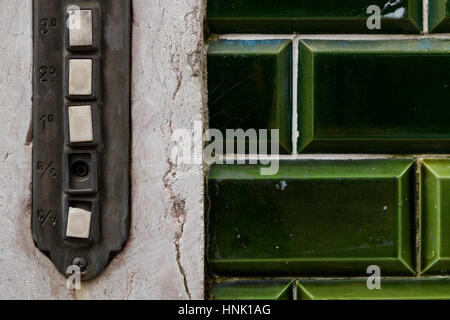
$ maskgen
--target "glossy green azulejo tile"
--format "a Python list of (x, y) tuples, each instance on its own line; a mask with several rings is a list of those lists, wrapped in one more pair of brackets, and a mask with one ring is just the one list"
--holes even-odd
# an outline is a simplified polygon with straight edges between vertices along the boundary
[(422, 237), (421, 241), (422, 245), (422, 272), (428, 274), (450, 274), (450, 159), (428, 159), (421, 161), (421, 203)]
[(429, 0), (429, 31), (436, 33), (446, 33), (450, 32), (450, 0)]
[(421, 39), (417, 40), (362, 41), (323, 40), (304, 40), (300, 42), (299, 63), (298, 109), (300, 134), (298, 146), (299, 152), (310, 153), (407, 153), (450, 152), (450, 133), (449, 129), (450, 107), (450, 41), (444, 40)]
[(279, 172), (272, 176), (261, 176), (259, 165), (216, 165), (211, 168), (208, 179), (208, 254), (210, 270), (215, 274), (243, 276), (250, 275), (366, 275), (367, 266), (380, 265), (383, 274), (414, 274), (413, 254), (414, 240), (414, 195), (410, 189), (413, 185), (412, 168), (414, 161), (410, 159), (394, 159), (389, 160), (338, 160), (334, 161), (316, 160), (282, 161), (279, 165)]
[[(223, 40), (211, 42), (208, 49), (208, 88), (209, 128), (220, 130), (225, 138), (227, 129), (241, 130), (255, 129), (259, 135), (259, 129), (268, 129), (267, 137), (270, 141), (270, 129), (279, 129), (279, 136), (280, 152), (290, 152), (292, 148), (291, 136), (292, 118), (292, 42), (288, 40), (262, 40), (258, 41)], [(225, 150), (229, 153), (238, 153), (235, 151)], [(238, 139), (225, 139), (225, 141)]]
[[(208, 0), (207, 13), (207, 20), (210, 30), (214, 33), (385, 33), (418, 33), (422, 28), (422, 0), (402, 0), (398, 1), (384, 0), (279, 0)], [(371, 6), (376, 6), (380, 13), (381, 19), (380, 29), (368, 29), (367, 20), (375, 11), (367, 10)]]
[(261, 281), (251, 280), (247, 281), (243, 280), (241, 281), (227, 282), (214, 285), (211, 291), (212, 299), (217, 300), (292, 300), (292, 281), (276, 280), (265, 280)]
[(375, 289), (369, 290), (367, 286), (367, 279), (343, 280), (302, 280), (298, 282), (297, 289), (297, 296), (299, 300), (395, 300), (439, 299), (450, 299), (450, 279), (446, 278), (433, 279), (407, 278), (397, 279), (381, 279), (381, 289)]

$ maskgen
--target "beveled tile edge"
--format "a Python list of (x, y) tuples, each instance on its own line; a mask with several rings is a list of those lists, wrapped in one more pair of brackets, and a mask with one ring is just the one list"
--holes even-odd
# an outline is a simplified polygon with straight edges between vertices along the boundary
[(334, 39), (310, 39), (308, 38), (300, 39), (300, 44), (305, 46), (315, 54), (326, 53), (346, 53), (350, 52), (365, 53), (381, 53), (404, 54), (415, 54), (419, 53), (426, 54), (433, 54), (438, 53), (447, 54), (450, 49), (450, 39), (444, 38), (419, 37), (417, 38), (411, 38), (387, 39), (383, 38), (363, 39), (342, 39), (338, 38)]
[[(450, 162), (450, 159), (440, 158), (420, 159), (420, 185), (418, 190), (419, 194), (420, 207), (419, 211), (420, 217), (420, 228), (419, 228), (421, 244), (421, 259), (420, 274), (433, 275), (442, 274), (441, 270), (450, 268), (450, 259), (441, 257), (440, 254), (440, 216), (441, 214), (439, 205), (441, 197), (440, 184), (440, 180), (444, 178), (449, 178), (441, 175), (432, 168), (432, 162)], [(428, 252), (433, 250), (433, 257), (428, 257)], [(429, 205), (427, 198), (432, 197), (431, 203)], [(428, 234), (434, 235), (429, 239)], [(435, 239), (430, 239), (435, 237)]]
[(307, 42), (301, 40), (299, 41), (298, 64), (298, 76), (297, 85), (298, 89), (297, 100), (297, 121), (298, 125), (297, 152), (299, 153), (305, 149), (314, 141), (314, 114), (313, 110), (314, 100), (314, 92), (310, 89), (314, 88), (314, 54), (313, 49), (308, 46)]
[[(264, 17), (251, 19), (247, 17), (229, 17), (211, 16), (210, 11), (207, 9), (205, 20), (209, 31), (213, 34), (222, 34), (226, 33), (235, 34), (247, 34), (251, 33), (268, 34), (274, 33), (287, 34), (347, 34), (352, 33), (369, 34), (418, 34), (424, 30), (423, 19), (424, 8), (422, 0), (408, 0), (407, 16), (400, 19), (394, 19), (382, 17), (382, 23), (390, 25), (382, 30), (369, 30), (366, 26), (367, 17), (347, 17), (343, 18), (336, 17), (332, 18), (328, 17), (315, 18), (286, 18)], [(336, 28), (335, 24), (328, 25), (323, 22), (335, 21), (339, 25), (339, 23), (346, 24)], [(289, 21), (288, 26), (282, 23), (287, 20)]]
[[(279, 152), (282, 154), (291, 154), (293, 150), (292, 146), (293, 98), (293, 43), (292, 39), (272, 39), (250, 40), (225, 40), (220, 39), (209, 42), (207, 56), (218, 55), (227, 55), (229, 54), (247, 56), (257, 56), (262, 54), (273, 55), (276, 59), (278, 66), (276, 77), (282, 78), (285, 77), (288, 81), (276, 81), (281, 86), (276, 86), (276, 95), (280, 100), (278, 105), (272, 105), (274, 114), (271, 117), (276, 120), (271, 127), (266, 129), (279, 129)], [(279, 116), (280, 112), (284, 114), (284, 120)], [(271, 146), (271, 139), (269, 138), (266, 143)], [(225, 138), (224, 142), (226, 145), (227, 141)]]
[(447, 17), (446, 12), (447, 6), (449, 6), (450, 4), (445, 2), (447, 1), (445, 0), (431, 0), (430, 2), (429, 0), (428, 14), (429, 32), (432, 33), (436, 33), (441, 32), (444, 30), (440, 30), (441, 25), (450, 17)]
[[(325, 178), (333, 178), (337, 177), (334, 172), (330, 172), (324, 171), (334, 164), (334, 168), (350, 162), (357, 164), (366, 163), (366, 167), (352, 166), (351, 168), (343, 166), (339, 178), (360, 178), (365, 177), (370, 173), (372, 177), (381, 178), (394, 178), (401, 179), (405, 174), (409, 174), (412, 167), (415, 163), (415, 159), (410, 157), (396, 157), (394, 158), (346, 158), (326, 159), (316, 158), (310, 159), (306, 158), (292, 159), (287, 158), (283, 159), (278, 159), (279, 163), (278, 173), (271, 175), (261, 175), (261, 169), (265, 166), (261, 164), (239, 164), (213, 163), (209, 168), (207, 178), (210, 181), (217, 180), (221, 181), (226, 180), (255, 180), (260, 179), (264, 180), (291, 179), (297, 178), (302, 179), (306, 173), (303, 166), (315, 164), (321, 170), (308, 170), (308, 179)], [(380, 169), (384, 169), (389, 168), (390, 172), (374, 172), (368, 167), (379, 165)], [(327, 166), (322, 166), (327, 163)]]
[[(231, 300), (229, 299), (235, 300), (293, 300), (293, 288), (297, 281), (290, 279), (266, 279), (262, 280), (248, 279), (241, 279), (239, 280), (227, 280), (219, 282), (215, 282), (212, 287), (210, 291), (210, 298), (214, 300)], [(235, 286), (238, 291), (240, 284), (254, 285), (255, 290), (259, 286), (263, 286), (271, 283), (274, 284), (279, 282), (279, 289), (273, 289), (273, 293), (271, 293), (271, 296), (261, 297), (254, 297), (246, 298), (237, 296), (233, 297), (228, 296), (222, 297), (217, 298), (214, 292), (216, 288), (225, 285), (231, 286)]]
[(408, 3), (408, 16), (410, 23), (412, 23), (415, 27), (417, 31), (417, 33), (423, 32), (424, 30), (424, 22), (423, 18), (424, 14), (424, 4), (423, 0), (410, 0)]
[[(394, 159), (362, 160), (363, 161), (379, 161), (386, 165), (395, 163), (396, 167), (390, 174), (382, 173), (379, 177), (387, 178), (391, 177), (396, 180), (399, 204), (398, 217), (400, 225), (398, 230), (400, 239), (397, 249), (397, 255), (394, 259), (389, 257), (374, 259), (366, 258), (358, 260), (360, 262), (354, 265), (355, 259), (330, 259), (318, 261), (309, 258), (275, 259), (265, 259), (261, 260), (255, 259), (240, 260), (226, 259), (209, 259), (209, 265), (213, 274), (230, 275), (249, 275), (248, 270), (253, 270), (254, 274), (267, 275), (271, 273), (285, 275), (295, 275), (306, 274), (317, 271), (316, 275), (332, 275), (321, 269), (322, 265), (340, 263), (344, 263), (335, 270), (335, 275), (340, 274), (356, 275), (360, 273), (360, 265), (370, 265), (377, 261), (388, 274), (398, 274), (413, 275), (417, 273), (415, 254), (416, 250), (414, 226), (416, 217), (415, 212), (415, 197), (411, 190), (415, 184), (415, 175), (413, 170), (416, 160), (412, 158), (398, 158)], [(207, 181), (245, 179), (250, 180), (260, 178), (258, 169), (259, 165), (213, 165), (210, 169)], [(305, 162), (301, 161), (285, 161), (280, 167), (293, 168), (290, 164)], [(278, 176), (262, 177), (266, 179), (279, 179), (288, 173), (283, 170)], [(244, 171), (237, 175), (227, 175), (228, 172), (236, 171), (231, 168), (240, 168)], [(332, 162), (332, 160), (306, 160), (306, 162)], [(348, 177), (360, 176), (362, 172), (358, 173), (352, 172)], [(290, 270), (285, 268), (287, 260), (292, 267)], [(294, 172), (288, 172), (291, 178), (296, 176)], [(347, 160), (335, 160), (339, 163), (345, 163)], [(315, 174), (310, 173), (313, 179)], [(300, 171), (299, 176), (303, 176)]]
[[(298, 54), (297, 107), (297, 119), (299, 136), (296, 143), (298, 154), (339, 153), (352, 153), (353, 148), (358, 147), (361, 151), (369, 154), (388, 153), (401, 155), (418, 154), (425, 147), (418, 145), (411, 151), (396, 151), (392, 144), (394, 140), (366, 139), (348, 144), (346, 139), (331, 139), (327, 137), (321, 138), (316, 135), (314, 125), (314, 90), (310, 89), (314, 87), (314, 56), (321, 54), (329, 54), (355, 52), (385, 53), (398, 54), (434, 54), (438, 53), (447, 54), (450, 50), (450, 39), (418, 38), (416, 39), (399, 39), (395, 40), (379, 39), (366, 40), (356, 39), (298, 39)], [(368, 144), (371, 147), (361, 147), (356, 144)], [(436, 153), (436, 150), (430, 149), (428, 153)], [(413, 140), (417, 143), (424, 140)], [(433, 139), (428, 142), (433, 144)]]
[[(316, 283), (323, 283), (328, 284), (328, 287), (331, 288), (338, 283), (342, 284), (346, 282), (350, 284), (355, 283), (363, 285), (367, 282), (367, 278), (353, 278), (337, 279), (329, 278), (331, 279), (319, 278), (318, 279), (298, 280), (296, 282), (297, 291), (298, 293), (297, 300), (375, 300), (385, 299), (394, 300), (414, 300), (421, 299), (425, 300), (430, 299), (435, 299), (450, 300), (450, 292), (449, 290), (447, 296), (444, 295), (428, 297), (425, 296), (419, 297), (412, 295), (409, 296), (404, 294), (396, 296), (374, 297), (351, 297), (343, 298), (328, 296), (322, 296), (316, 295), (309, 289), (307, 284)], [(383, 289), (383, 282), (388, 282), (395, 285), (403, 283), (404, 284), (409, 282), (414, 287), (417, 283), (424, 282), (441, 284), (443, 285), (450, 284), (450, 279), (446, 277), (435, 277), (423, 278), (405, 277), (401, 278), (397, 277), (387, 278), (381, 277), (381, 289)], [(414, 288), (414, 292), (417, 292), (417, 288)], [(374, 293), (377, 292), (374, 288)]]
[(314, 295), (308, 291), (308, 290), (302, 283), (302, 281), (297, 280), (296, 283), (297, 291), (297, 295), (296, 300), (314, 300)]
[[(280, 152), (286, 152), (291, 155), (292, 151), (292, 141), (293, 97), (293, 40), (285, 40), (284, 44), (281, 47), (277, 57), (277, 63), (279, 67), (276, 77), (279, 81), (276, 81), (277, 84), (275, 89), (279, 98), (279, 104), (276, 108), (277, 113), (273, 115), (273, 119), (278, 119), (278, 122), (274, 128), (267, 128), (270, 129), (279, 129), (279, 144)], [(285, 78), (287, 78), (287, 81), (280, 81)], [(280, 98), (284, 96), (284, 100)]]
[[(241, 54), (246, 56), (268, 54), (275, 55), (279, 54), (286, 49), (289, 45), (292, 45), (292, 39), (282, 39), (275, 37), (268, 39), (245, 40), (247, 39), (217, 39), (209, 41), (207, 55)], [(253, 46), (249, 46), (250, 43)]]
[(406, 164), (403, 172), (398, 177), (399, 205), (399, 216), (400, 222), (399, 229), (401, 239), (398, 248), (398, 258), (412, 274), (417, 274), (418, 268), (416, 261), (416, 240), (415, 242), (416, 234), (416, 227), (415, 223), (416, 219), (415, 192), (416, 179), (415, 172), (415, 167), (416, 161), (411, 158), (409, 164)]
[[(346, 276), (351, 277), (359, 277), (366, 274), (366, 268), (371, 265), (376, 265), (380, 267), (384, 274), (392, 276), (414, 276), (417, 274), (410, 265), (401, 257), (386, 257), (384, 258), (367, 258), (357, 259), (353, 258), (331, 259), (296, 258), (288, 259), (248, 259), (244, 260), (220, 259), (209, 259), (208, 264), (212, 274), (229, 277), (247, 277), (251, 275), (256, 276), (267, 277), (276, 274), (281, 277), (299, 277), (303, 276), (326, 277)], [(335, 265), (331, 271), (328, 267), (330, 265)]]

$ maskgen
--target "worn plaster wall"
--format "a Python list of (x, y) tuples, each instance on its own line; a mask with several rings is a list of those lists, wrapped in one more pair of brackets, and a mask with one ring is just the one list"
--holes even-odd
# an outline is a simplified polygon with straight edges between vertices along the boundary
[[(180, 165), (171, 156), (173, 147), (183, 148), (171, 139), (175, 129), (193, 129), (195, 121), (202, 121), (203, 101), (203, 0), (133, 0), (132, 89), (132, 215), (131, 236), (123, 252), (116, 256), (105, 272), (99, 278), (84, 284), (79, 292), (66, 289), (66, 279), (56, 271), (51, 262), (34, 247), (31, 234), (31, 168), (32, 140), (29, 133), (32, 104), (32, 0), (0, 0), (0, 16), (3, 22), (0, 29), (0, 299), (202, 299), (204, 291), (203, 169), (201, 165)], [(201, 149), (192, 147), (192, 151), (201, 157)], [(198, 147), (202, 141), (196, 141)]]

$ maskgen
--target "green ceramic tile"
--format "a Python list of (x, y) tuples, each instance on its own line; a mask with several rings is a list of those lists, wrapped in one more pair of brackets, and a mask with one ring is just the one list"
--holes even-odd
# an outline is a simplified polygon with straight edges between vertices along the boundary
[[(207, 22), (211, 31), (215, 33), (347, 33), (418, 33), (422, 28), (422, 0), (402, 0), (398, 1), (380, 0), (312, 0), (208, 0), (207, 13)], [(381, 30), (368, 30), (367, 25), (367, 19), (373, 14), (367, 10), (370, 5), (377, 5), (381, 10)]]
[(446, 33), (450, 32), (450, 0), (430, 0), (429, 3), (429, 31), (436, 33)]
[(374, 289), (370, 290), (367, 288), (366, 279), (350, 280), (311, 280), (299, 281), (297, 288), (297, 299), (302, 300), (401, 300), (436, 299), (450, 299), (450, 279), (444, 278), (434, 279), (406, 278), (400, 279), (381, 279), (381, 289)]
[(246, 131), (250, 129), (270, 129), (279, 129), (281, 151), (288, 152), (292, 150), (292, 137), (291, 133), (292, 121), (292, 42), (288, 40), (234, 41), (213, 41), (208, 48), (208, 88), (209, 128), (220, 129), (225, 137), (226, 129), (242, 129)]
[(450, 272), (450, 174), (450, 159), (428, 159), (422, 161), (421, 170), (422, 174), (421, 185), (421, 194), (422, 244), (422, 272), (429, 274), (449, 274)]
[(261, 281), (249, 280), (251, 281), (240, 281), (228, 282), (214, 285), (211, 291), (212, 298), (216, 300), (292, 300), (292, 281), (267, 280)]
[(313, 160), (281, 161), (278, 174), (271, 176), (261, 176), (259, 165), (214, 165), (210, 170), (208, 181), (208, 249), (209, 265), (212, 272), (217, 274), (242, 276), (249, 275), (365, 275), (368, 266), (375, 264), (380, 266), (385, 274), (413, 274), (414, 220), (413, 195), (410, 189), (413, 185), (412, 174), (413, 159), (393, 159), (389, 160)]
[(445, 40), (422, 39), (418, 40), (362, 41), (322, 40), (304, 40), (300, 42), (299, 69), (298, 106), (300, 136), (298, 146), (299, 152), (310, 153), (406, 153), (450, 152), (450, 132), (448, 128), (450, 113), (449, 103), (450, 95), (450, 41)]

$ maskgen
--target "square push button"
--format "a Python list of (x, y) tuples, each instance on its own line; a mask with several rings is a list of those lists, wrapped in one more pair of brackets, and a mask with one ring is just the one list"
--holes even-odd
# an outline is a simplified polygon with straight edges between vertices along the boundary
[(69, 95), (85, 95), (87, 96), (92, 95), (92, 59), (71, 59), (69, 62)]
[(81, 51), (97, 51), (99, 48), (99, 38), (100, 34), (99, 19), (99, 11), (97, 7), (90, 8), (68, 7), (66, 17), (67, 24), (65, 40), (67, 50), (72, 52)]
[(94, 56), (69, 56), (66, 61), (66, 81), (65, 79), (66, 87), (66, 97), (71, 100), (94, 100), (97, 98), (98, 86), (98, 58)]
[(85, 106), (71, 106), (68, 108), (69, 128), (69, 139), (70, 143), (74, 143), (91, 142), (94, 140), (93, 127), (92, 112), (92, 108), (89, 104)]
[(91, 218), (92, 213), (90, 211), (78, 208), (69, 207), (68, 211), (67, 226), (66, 233), (66, 237), (75, 238), (85, 239), (89, 239), (90, 234)]
[(70, 10), (68, 19), (69, 23), (69, 47), (74, 47), (93, 46), (93, 19), (92, 10)]

